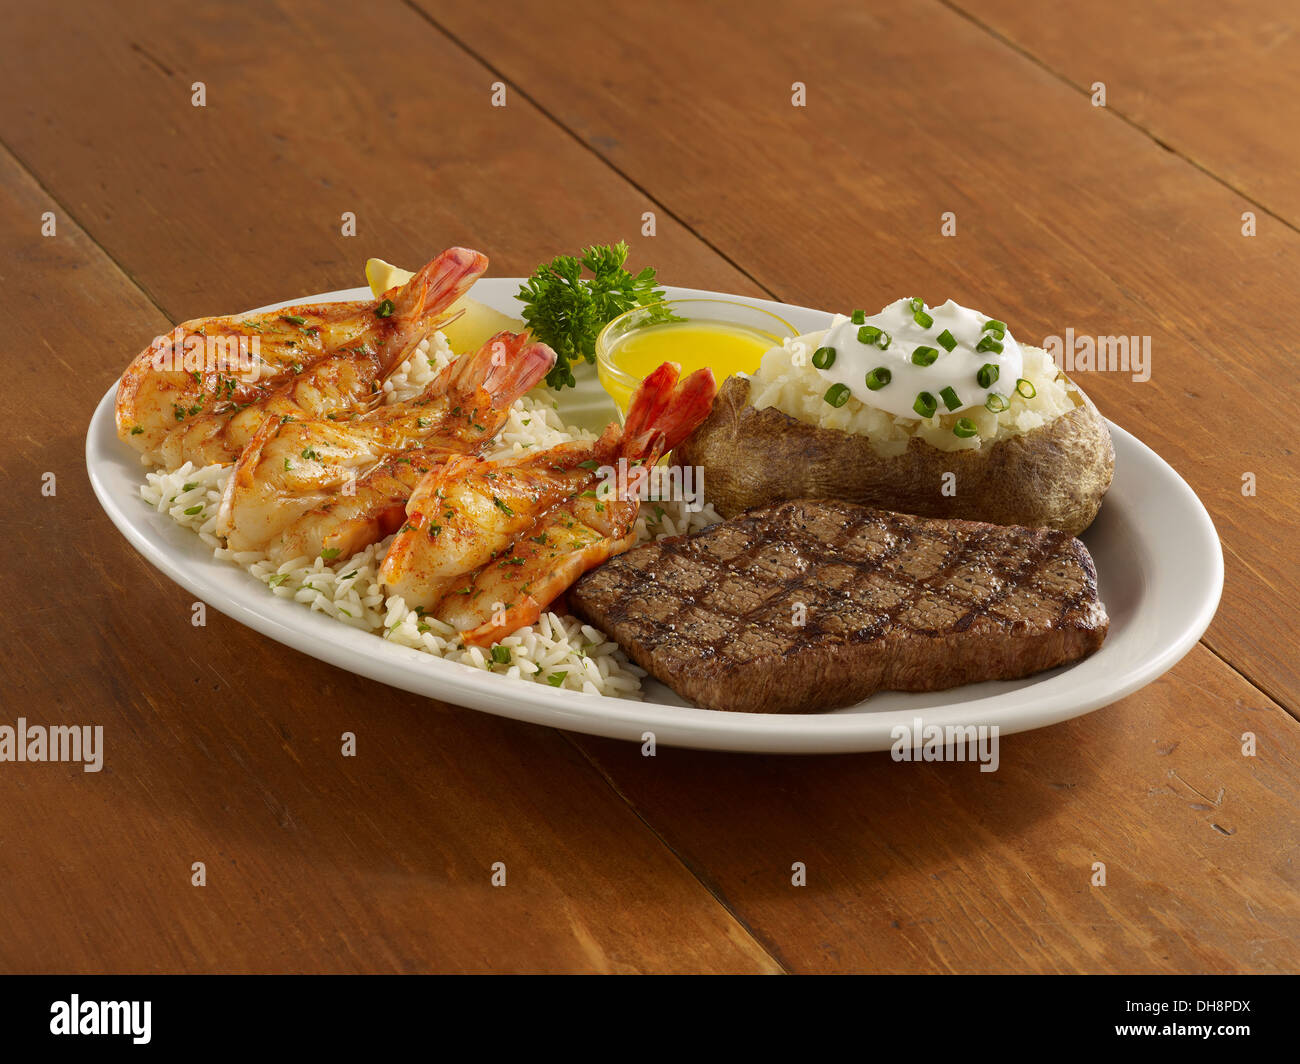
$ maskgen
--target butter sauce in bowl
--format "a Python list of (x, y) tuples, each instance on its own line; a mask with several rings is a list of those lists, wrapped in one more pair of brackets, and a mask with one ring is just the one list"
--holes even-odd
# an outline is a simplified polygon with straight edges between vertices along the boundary
[(753, 373), (757, 368), (764, 353), (795, 334), (795, 328), (777, 315), (743, 303), (724, 300), (683, 298), (637, 307), (612, 320), (601, 332), (596, 342), (597, 368), (601, 384), (614, 400), (621, 414), (625, 414), (632, 393), (646, 376), (664, 362), (679, 363), (683, 376), (701, 368), (711, 368), (719, 384), (734, 373)]

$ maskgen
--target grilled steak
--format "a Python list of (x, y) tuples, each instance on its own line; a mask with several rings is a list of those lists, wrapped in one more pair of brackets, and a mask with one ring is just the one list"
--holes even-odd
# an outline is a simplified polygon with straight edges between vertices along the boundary
[(1101, 646), (1109, 621), (1098, 596), (1095, 567), (1084, 545), (1065, 532), (904, 515), (833, 501), (798, 500), (752, 510), (689, 537), (677, 537), (635, 548), (585, 575), (569, 592), (575, 612), (611, 635), (636, 662), (687, 699), (707, 708), (756, 712), (816, 711), (859, 702), (877, 690), (931, 691), (982, 680), (1018, 678), (1084, 657)]

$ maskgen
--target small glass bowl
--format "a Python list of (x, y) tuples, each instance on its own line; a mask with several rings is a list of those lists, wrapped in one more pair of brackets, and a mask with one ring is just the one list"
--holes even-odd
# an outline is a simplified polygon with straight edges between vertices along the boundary
[[(746, 303), (723, 299), (684, 297), (633, 308), (608, 323), (599, 334), (595, 345), (598, 375), (602, 385), (615, 401), (621, 416), (625, 414), (631, 395), (642, 382), (644, 374), (630, 371), (619, 363), (619, 346), (629, 335), (641, 329), (663, 325), (667, 321), (676, 323), (694, 321), (703, 324), (718, 324), (743, 329), (768, 342), (768, 347), (780, 346), (785, 339), (796, 334), (794, 327), (778, 315)], [(683, 376), (704, 365), (682, 363)], [(682, 361), (665, 357), (665, 361)]]

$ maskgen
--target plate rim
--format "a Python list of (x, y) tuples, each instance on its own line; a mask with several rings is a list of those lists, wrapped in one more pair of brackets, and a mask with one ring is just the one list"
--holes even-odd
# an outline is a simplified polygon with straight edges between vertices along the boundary
[[(403, 647), (271, 595), (251, 606), (219, 586), (217, 574), (242, 574), (251, 585), (260, 583), (236, 566), (154, 542), (124, 508), (107, 483), (114, 458), (101, 446), (107, 436), (119, 447), (113, 416), (116, 379), (96, 406), (86, 433), (86, 469), (96, 498), (115, 527), (147, 562), (206, 604), (247, 627), (307, 655), (387, 685), (474, 710), (583, 733), (642, 742), (646, 732), (654, 732), (656, 745), (755, 753), (846, 753), (890, 749), (895, 712), (833, 712), (798, 714), (733, 713), (559, 690), (520, 682)], [(1162, 475), (1187, 509), (1210, 556), (1195, 614), (1185, 619), (1177, 636), (1105, 690), (1078, 701), (1052, 691), (1044, 701), (1031, 694), (1049, 680), (1067, 676), (1087, 659), (1013, 692), (906, 711), (929, 725), (996, 723), (1001, 736), (1044, 727), (1094, 711), (1141, 689), (1175, 666), (1196, 645), (1214, 617), (1221, 597), (1224, 573), (1222, 547), (1212, 520), (1203, 503), (1177, 471), (1136, 437), (1107, 420), (1118, 450), (1128, 452)], [(739, 299), (761, 306), (823, 317), (833, 313), (776, 301), (676, 286), (665, 286), (671, 298), (697, 294)], [(369, 298), (369, 289), (363, 286), (276, 302), (247, 313), (316, 302)], [(523, 278), (483, 278), (476, 284), (494, 288), (522, 283)], [(139, 519), (160, 516), (142, 505)], [(281, 619), (279, 609), (296, 611)], [(207, 549), (195, 535), (193, 545)]]

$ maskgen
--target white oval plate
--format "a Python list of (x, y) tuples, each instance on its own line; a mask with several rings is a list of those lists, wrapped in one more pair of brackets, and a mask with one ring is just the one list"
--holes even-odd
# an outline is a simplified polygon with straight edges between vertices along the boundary
[[(981, 683), (929, 694), (883, 692), (854, 707), (813, 715), (723, 713), (692, 707), (662, 684), (646, 681), (644, 702), (589, 695), (513, 680), (440, 659), (348, 627), (292, 601), (269, 595), (264, 584), (233, 565), (217, 562), (197, 536), (154, 511), (138, 497), (145, 471), (136, 452), (117, 439), (114, 422), (115, 385), (98, 405), (87, 435), (87, 469), (96, 495), (114, 524), (150, 563), (206, 603), (264, 635), (328, 663), (405, 690), (495, 714), (584, 733), (642, 742), (647, 731), (661, 744), (749, 752), (820, 753), (888, 750), (896, 727), (989, 725), (1007, 734), (1053, 724), (1105, 706), (1146, 685), (1174, 666), (1195, 644), (1214, 616), (1222, 589), (1223, 555), (1211, 519), (1189, 486), (1159, 456), (1129, 434), (1111, 424), (1116, 454), (1115, 477), (1098, 519), (1082, 537), (1096, 562), (1101, 593), (1112, 623), (1101, 650), (1081, 662), (1018, 681)], [(598, 430), (614, 415), (614, 407), (590, 371), (579, 387), (560, 398), (565, 419)], [(777, 313), (802, 333), (828, 325), (828, 312), (692, 289), (668, 288), (669, 297), (739, 298)], [(473, 297), (516, 317), (519, 279), (493, 278), (478, 281)], [(279, 303), (265, 309), (305, 302), (370, 298), (368, 289), (359, 288)]]

